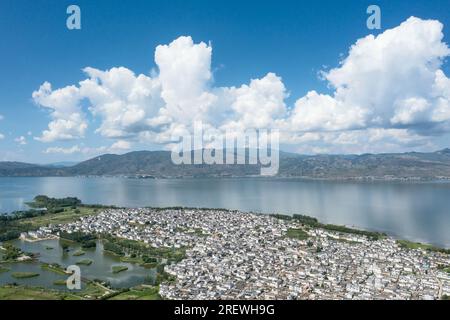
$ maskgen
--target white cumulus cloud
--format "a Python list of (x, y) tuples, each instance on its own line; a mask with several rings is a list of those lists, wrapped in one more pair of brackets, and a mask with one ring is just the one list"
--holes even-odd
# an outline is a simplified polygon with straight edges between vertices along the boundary
[(20, 136), (20, 137), (15, 138), (14, 141), (19, 144), (22, 145), (26, 145), (27, 143), (26, 138), (24, 136)]
[(60, 140), (70, 140), (83, 137), (88, 125), (84, 115), (79, 104), (80, 100), (79, 88), (75, 86), (68, 86), (61, 89), (53, 90), (49, 82), (46, 82), (40, 86), (39, 90), (33, 92), (32, 96), (35, 102), (40, 105), (51, 110), (51, 117), (54, 119), (48, 124), (48, 129), (43, 131), (42, 136), (36, 138), (38, 141), (49, 142)]
[(88, 67), (84, 69), (89, 78), (80, 82), (79, 91), (82, 98), (87, 98), (90, 104), (89, 109), (94, 116), (99, 116), (102, 120), (102, 124), (97, 130), (101, 135), (111, 138), (121, 138), (133, 136), (138, 132), (151, 129), (151, 125), (147, 122), (158, 114), (159, 108), (163, 106), (160, 96), (160, 87), (159, 80), (141, 74), (136, 76), (131, 70), (121, 67), (103, 71)]
[[(105, 137), (119, 140), (104, 150), (111, 150), (113, 146), (120, 150), (131, 149), (130, 141), (143, 141), (169, 145), (175, 133), (191, 130), (195, 121), (201, 120), (206, 131), (223, 130), (241, 131), (252, 128), (280, 129), (283, 143), (300, 144), (299, 149), (310, 152), (348, 150), (371, 148), (375, 150), (415, 147), (433, 147), (424, 137), (450, 132), (450, 80), (441, 69), (445, 59), (450, 55), (450, 49), (443, 41), (443, 25), (438, 21), (411, 17), (399, 25), (376, 36), (369, 35), (356, 41), (337, 67), (322, 73), (322, 77), (329, 85), (331, 92), (327, 94), (311, 90), (304, 96), (298, 98), (292, 106), (285, 104), (289, 93), (280, 77), (271, 71), (259, 79), (251, 79), (249, 83), (231, 87), (215, 87), (211, 70), (212, 46), (203, 42), (195, 43), (190, 36), (181, 36), (168, 44), (157, 46), (154, 58), (158, 70), (149, 75), (136, 74), (123, 66), (104, 71), (89, 67), (84, 69), (87, 78), (74, 85), (55, 90), (46, 81), (32, 96), (36, 103), (50, 110), (51, 122), (38, 139), (44, 142), (81, 138), (87, 129), (86, 112), (102, 120), (96, 132)], [(86, 101), (88, 108), (81, 109), (82, 101)]]
[(346, 125), (363, 125), (369, 127), (407, 127), (413, 129), (419, 129), (425, 125), (434, 126), (449, 120), (449, 92), (448, 79), (440, 68), (445, 58), (450, 55), (450, 50), (443, 40), (443, 25), (437, 20), (427, 20), (411, 17), (397, 27), (387, 30), (377, 36), (370, 35), (357, 41), (350, 49), (348, 56), (342, 61), (340, 66), (324, 74), (325, 78), (335, 90), (333, 97), (337, 104), (343, 104), (348, 112), (361, 114), (362, 118), (354, 119), (344, 126), (337, 126), (345, 129)]
[(44, 153), (49, 154), (72, 154), (81, 152), (80, 146), (76, 145), (69, 148), (57, 147), (50, 147), (45, 150)]

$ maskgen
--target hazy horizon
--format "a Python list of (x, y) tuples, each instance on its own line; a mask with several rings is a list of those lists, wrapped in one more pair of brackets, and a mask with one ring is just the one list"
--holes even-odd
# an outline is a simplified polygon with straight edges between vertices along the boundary
[[(159, 149), (160, 150), (136, 150), (120, 153), (104, 153), (91, 156), (82, 160), (76, 161), (71, 161), (69, 158), (64, 161), (46, 162), (29, 162), (13, 160), (0, 161), (0, 162), (16, 162), (32, 164), (41, 165), (59, 165), (70, 164), (75, 165), (81, 162), (87, 161), (105, 155), (117, 155), (119, 156), (131, 153), (140, 152), (156, 152), (160, 151), (171, 152), (171, 151)], [(421, 152), (413, 150), (409, 151), (402, 152), (374, 153), (338, 153), (315, 153), (317, 154), (299, 153), (291, 152), (279, 149), (280, 152), (298, 155), (303, 156), (327, 156), (325, 155), (334, 156), (359, 156), (369, 154), (377, 155), (388, 154), (394, 154), (417, 153), (435, 153), (450, 150), (450, 148), (445, 148), (441, 149), (428, 152)]]

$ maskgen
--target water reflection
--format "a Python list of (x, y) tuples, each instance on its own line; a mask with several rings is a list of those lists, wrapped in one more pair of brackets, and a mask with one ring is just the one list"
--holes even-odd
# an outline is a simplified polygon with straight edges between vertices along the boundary
[[(131, 287), (141, 284), (145, 281), (154, 279), (156, 275), (156, 269), (148, 269), (135, 264), (121, 262), (119, 258), (113, 255), (104, 253), (101, 241), (97, 241), (97, 247), (94, 249), (82, 249), (86, 253), (81, 256), (75, 256), (73, 253), (82, 248), (77, 244), (71, 243), (69, 252), (64, 252), (59, 240), (47, 240), (35, 242), (29, 242), (21, 240), (15, 240), (10, 242), (25, 252), (31, 252), (39, 255), (39, 262), (32, 262), (3, 264), (1, 265), (11, 270), (0, 274), (0, 285), (12, 283), (24, 284), (36, 286), (48, 287), (56, 289), (65, 289), (67, 287), (53, 284), (55, 280), (64, 280), (68, 278), (63, 275), (60, 275), (48, 270), (42, 270), (40, 262), (49, 264), (56, 263), (64, 267), (75, 264), (82, 260), (89, 260), (94, 261), (90, 266), (80, 265), (81, 273), (82, 277), (90, 279), (99, 279), (110, 283), (112, 287), (117, 288)], [(17, 279), (11, 276), (13, 272), (31, 272), (40, 274), (36, 277), (23, 279)], [(112, 265), (119, 265), (128, 267), (128, 270), (120, 273), (112, 273)]]
[(173, 206), (218, 207), (260, 212), (299, 213), (314, 216), (325, 222), (348, 225), (387, 232), (398, 237), (450, 247), (450, 214), (449, 209), (450, 183), (364, 183), (313, 181), (304, 181), (292, 179), (265, 179), (257, 178), (235, 179), (193, 179), (165, 180), (113, 178), (94, 178), (68, 177), (66, 178), (0, 178), (0, 210), (9, 211), (24, 208), (24, 203), (39, 193), (55, 197), (76, 196), (86, 203), (98, 203), (132, 207), (143, 206)]

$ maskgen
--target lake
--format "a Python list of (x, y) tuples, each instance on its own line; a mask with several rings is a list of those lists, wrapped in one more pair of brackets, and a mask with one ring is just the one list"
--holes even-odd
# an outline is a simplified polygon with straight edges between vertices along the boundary
[[(147, 269), (136, 264), (121, 262), (119, 257), (108, 253), (104, 253), (101, 241), (97, 240), (97, 247), (94, 249), (82, 249), (86, 254), (79, 256), (73, 256), (74, 252), (81, 250), (81, 246), (76, 243), (70, 243), (69, 252), (64, 252), (60, 244), (60, 240), (47, 240), (32, 242), (20, 240), (9, 241), (24, 252), (31, 252), (39, 255), (38, 261), (14, 263), (4, 263), (0, 265), (10, 270), (8, 272), (0, 273), (0, 285), (14, 283), (64, 290), (68, 288), (64, 285), (62, 286), (53, 284), (55, 280), (66, 280), (67, 276), (61, 275), (41, 268), (41, 263), (57, 263), (62, 266), (66, 267), (70, 265), (74, 265), (81, 260), (91, 260), (94, 262), (90, 266), (84, 265), (80, 266), (82, 276), (91, 280), (96, 279), (109, 282), (113, 288), (125, 288), (135, 286), (141, 284), (148, 279), (153, 281), (157, 273), (155, 269)], [(39, 276), (30, 278), (20, 279), (12, 277), (12, 272), (29, 272), (38, 273)], [(112, 273), (112, 265), (127, 266), (128, 270), (118, 273)]]
[(26, 202), (31, 200), (35, 195), (42, 194), (54, 197), (76, 196), (86, 203), (95, 203), (130, 207), (149, 206), (159, 207), (172, 206), (180, 206), (222, 208), (268, 213), (304, 214), (316, 217), (323, 222), (339, 224), (372, 230), (382, 231), (399, 238), (435, 244), (441, 246), (450, 247), (450, 182), (411, 183), (401, 182), (356, 182), (310, 181), (294, 179), (244, 178), (216, 179), (212, 178), (198, 179), (131, 179), (116, 177), (38, 177), (36, 178), (0, 178), (0, 212), (7, 212), (26, 208)]

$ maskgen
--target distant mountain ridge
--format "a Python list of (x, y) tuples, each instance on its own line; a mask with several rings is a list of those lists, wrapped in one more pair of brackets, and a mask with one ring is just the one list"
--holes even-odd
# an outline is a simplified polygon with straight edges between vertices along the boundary
[[(446, 149), (427, 153), (414, 152), (352, 155), (302, 155), (284, 152), (280, 152), (280, 165), (277, 177), (293, 177), (317, 179), (409, 179), (427, 180), (434, 179), (450, 179), (450, 149)], [(171, 160), (171, 155), (169, 151), (134, 151), (123, 155), (105, 154), (82, 162), (72, 166), (39, 165), (19, 162), (0, 162), (0, 176), (9, 176), (13, 177), (24, 176), (124, 176), (146, 178), (218, 177), (235, 177), (256, 176), (260, 175), (260, 165), (232, 165), (228, 164), (220, 165), (175, 165)]]
[(62, 162), (58, 162), (46, 164), (43, 166), (54, 167), (68, 167), (73, 166), (79, 163), (80, 162), (64, 161), (60, 161)]

